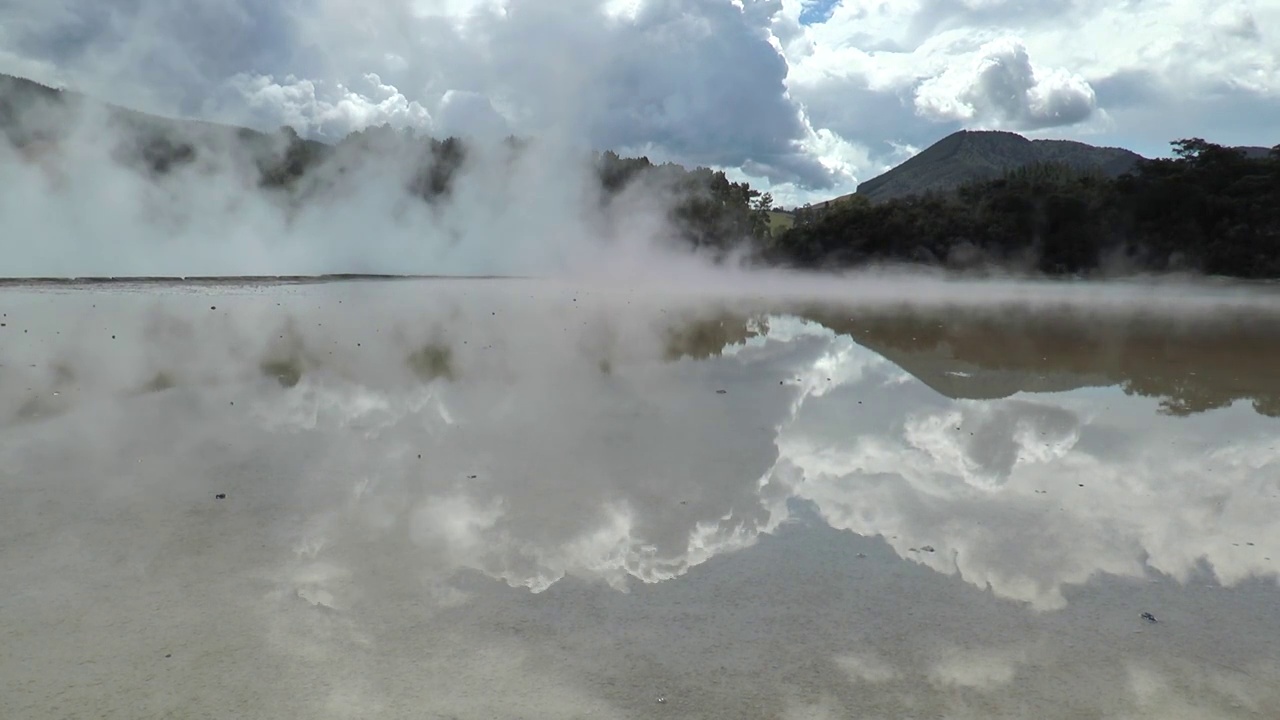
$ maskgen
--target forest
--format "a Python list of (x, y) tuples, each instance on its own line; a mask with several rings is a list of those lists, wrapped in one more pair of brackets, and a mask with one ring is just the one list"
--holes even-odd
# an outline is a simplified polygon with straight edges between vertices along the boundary
[(1114, 178), (1049, 162), (1014, 169), (997, 178), (964, 184), (950, 192), (934, 192), (873, 203), (855, 194), (817, 212), (800, 209), (793, 228), (775, 239), (758, 256), (765, 262), (812, 269), (843, 269), (871, 263), (918, 263), (957, 269), (994, 268), (1051, 275), (1087, 276), (1184, 271), (1251, 279), (1280, 277), (1280, 145), (1266, 154), (1248, 153), (1195, 138), (1173, 141), (1173, 157), (1138, 161), (1133, 170)]

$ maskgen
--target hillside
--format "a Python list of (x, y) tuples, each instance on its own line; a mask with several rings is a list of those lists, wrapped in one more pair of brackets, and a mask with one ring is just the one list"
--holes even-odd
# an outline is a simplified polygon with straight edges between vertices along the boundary
[(964, 182), (952, 192), (888, 198), (874, 203), (857, 196), (820, 213), (798, 213), (796, 225), (773, 243), (764, 255), (768, 261), (797, 267), (839, 269), (874, 263), (912, 263), (971, 270), (1029, 271), (1054, 275), (1104, 275), (1136, 272), (1197, 271), (1213, 275), (1261, 279), (1280, 277), (1280, 145), (1263, 156), (1241, 148), (1220, 146), (1195, 137), (1173, 141), (1173, 158), (1136, 161), (1131, 171), (1111, 177), (1095, 169), (1079, 170), (1061, 163), (1043, 162), (1004, 171), (1000, 176)]
[(1030, 140), (1016, 133), (991, 131), (959, 131), (944, 138), (888, 172), (859, 184), (856, 194), (876, 202), (934, 191), (950, 191), (966, 183), (998, 177), (1007, 171), (1039, 163), (1051, 163), (1065, 165), (1080, 171), (1097, 171), (1108, 177), (1116, 177), (1131, 170), (1142, 157), (1128, 150), (1117, 148), (1097, 147), (1078, 142), (1061, 140)]

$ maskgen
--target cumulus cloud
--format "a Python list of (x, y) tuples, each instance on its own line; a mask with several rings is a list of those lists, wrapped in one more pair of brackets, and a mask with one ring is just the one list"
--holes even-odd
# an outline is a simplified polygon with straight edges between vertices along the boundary
[(1210, 25), (1216, 30), (1222, 32), (1231, 37), (1249, 41), (1259, 41), (1262, 37), (1258, 23), (1248, 3), (1242, 2), (1228, 2), (1222, 4), (1209, 18)]
[(1047, 69), (1034, 67), (1025, 46), (1019, 39), (1006, 38), (982, 45), (971, 62), (960, 64), (922, 83), (916, 90), (915, 105), (918, 112), (933, 119), (961, 121), (970, 126), (1032, 130), (1078, 123), (1088, 118), (1096, 108), (1096, 94), (1087, 81), (1060, 68)]
[[(922, 148), (960, 127), (997, 127), (1162, 152), (1177, 135), (1256, 145), (1271, 145), (1269, 113), (1280, 93), (1275, 52), (1269, 52), (1268, 29), (1280, 23), (1276, 5), (1252, 1), (1101, 4), (1090, 0), (1054, 2), (811, 2), (807, 0), (572, 0), (396, 0), (371, 6), (346, 0), (270, 3), (205, 0), (181, 11), (137, 0), (105, 6), (90, 0), (20, 0), (0, 10), (0, 68), (57, 80), (142, 109), (272, 124), (287, 116), (335, 133), (363, 122), (415, 124), (442, 132), (466, 125), (475, 133), (555, 134), (597, 146), (735, 170), (797, 201), (840, 194), (902, 159), (892, 144)], [(1108, 81), (1147, 72), (1155, 79), (1146, 89)], [(1215, 113), (1225, 103), (1240, 111)]]
[(262, 124), (290, 125), (301, 134), (332, 140), (339, 140), (350, 132), (388, 124), (395, 128), (432, 129), (431, 115), (419, 102), (409, 100), (396, 87), (383, 83), (379, 75), (370, 73), (362, 79), (369, 89), (368, 94), (355, 91), (340, 84), (330, 88), (312, 81), (289, 76), (278, 81), (270, 76), (237, 75), (228, 80), (229, 86), (240, 94), (239, 99)]
[[(58, 13), (25, 6), (20, 11), (24, 57), (51, 61), (107, 99), (147, 97), (146, 107), (218, 113), (220, 117), (268, 122), (285, 119), (325, 136), (384, 122), (425, 127), (431, 115), (441, 114), (439, 132), (555, 134), (618, 150), (648, 147), (684, 163), (749, 168), (753, 176), (815, 188), (831, 186), (834, 172), (803, 143), (812, 134), (801, 109), (786, 93), (787, 66), (769, 29), (779, 4), (764, 0), (747, 2), (650, 0), (620, 6), (598, 0), (426, 3), (399, 0), (372, 8), (339, 0), (267, 10), (230, 0), (206, 0), (195, 14), (164, 12), (142, 5), (112, 14), (108, 30), (97, 2), (60, 0)], [(93, 28), (69, 44), (74, 27)], [(239, 94), (242, 109), (230, 102)]]

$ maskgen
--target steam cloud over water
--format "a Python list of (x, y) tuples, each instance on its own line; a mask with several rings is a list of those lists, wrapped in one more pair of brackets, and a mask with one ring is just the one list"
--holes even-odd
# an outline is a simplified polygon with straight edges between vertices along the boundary
[[(5, 276), (35, 277), (381, 274), (555, 274), (625, 267), (626, 272), (650, 272), (682, 262), (688, 251), (676, 252), (667, 223), (669, 189), (637, 185), (604, 203), (589, 150), (546, 137), (527, 142), (518, 153), (499, 141), (472, 143), (450, 183), (449, 195), (429, 204), (409, 191), (416, 174), (430, 170), (411, 143), (396, 134), (387, 141), (346, 144), (326, 162), (310, 170), (293, 191), (259, 187), (256, 163), (266, 157), (282, 163), (288, 139), (274, 135), (250, 146), (226, 128), (186, 125), (166, 134), (167, 142), (193, 147), (196, 161), (176, 165), (160, 175), (128, 163), (146, 137), (100, 108), (87, 104), (76, 113), (54, 112), (58, 142), (18, 149), (0, 141), (0, 181), (7, 190), (0, 200)], [(27, 109), (24, 121), (35, 124), (42, 118), (38, 110)]]

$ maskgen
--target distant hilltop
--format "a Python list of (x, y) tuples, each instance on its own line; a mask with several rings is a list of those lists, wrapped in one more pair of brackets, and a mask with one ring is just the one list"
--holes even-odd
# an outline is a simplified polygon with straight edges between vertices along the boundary
[[(1143, 157), (1127, 149), (1111, 147), (1098, 147), (1079, 142), (1062, 140), (1031, 140), (1013, 132), (962, 130), (945, 137), (899, 165), (876, 177), (859, 184), (855, 195), (877, 202), (933, 192), (949, 192), (967, 183), (996, 178), (1011, 170), (1043, 163), (1065, 165), (1083, 172), (1099, 172), (1108, 177), (1117, 177), (1132, 170)], [(832, 200), (813, 204), (811, 208), (818, 209), (851, 196), (847, 195)]]
[[(899, 165), (876, 177), (860, 183), (855, 193), (813, 204), (811, 208), (820, 210), (836, 202), (856, 195), (872, 202), (880, 202), (937, 192), (949, 192), (969, 183), (998, 178), (1010, 171), (1039, 164), (1066, 166), (1079, 172), (1094, 172), (1109, 178), (1115, 178), (1132, 171), (1144, 157), (1125, 148), (1095, 146), (1080, 142), (1064, 140), (1032, 140), (1016, 133), (1004, 131), (962, 130), (945, 137)], [(1234, 147), (1248, 158), (1266, 158), (1271, 150), (1265, 147)]]
[(1051, 163), (1065, 165), (1080, 171), (1097, 171), (1109, 177), (1117, 177), (1133, 169), (1142, 156), (1124, 148), (1098, 147), (1079, 142), (1062, 140), (1030, 140), (1013, 132), (964, 130), (951, 134), (884, 174), (859, 184), (856, 193), (874, 201), (921, 194), (931, 191), (947, 191), (966, 183), (998, 177), (1010, 170), (1039, 163)]

